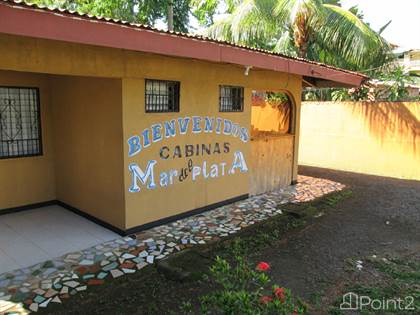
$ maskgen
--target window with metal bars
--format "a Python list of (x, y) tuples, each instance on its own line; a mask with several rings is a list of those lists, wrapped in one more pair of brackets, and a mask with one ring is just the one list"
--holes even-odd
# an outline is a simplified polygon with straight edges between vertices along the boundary
[(145, 109), (147, 113), (177, 112), (179, 112), (180, 83), (181, 82), (175, 81), (154, 80), (146, 79), (145, 84)]
[(244, 94), (244, 88), (235, 86), (220, 86), (219, 110), (221, 112), (243, 112)]
[(40, 116), (39, 90), (36, 88), (12, 87), (0, 87), (0, 159), (42, 155), (42, 150)]

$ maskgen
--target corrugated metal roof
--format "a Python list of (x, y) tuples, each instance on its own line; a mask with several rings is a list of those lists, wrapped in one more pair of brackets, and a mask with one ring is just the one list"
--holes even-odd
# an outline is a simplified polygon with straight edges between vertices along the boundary
[(261, 53), (265, 55), (275, 56), (295, 61), (295, 62), (308, 64), (317, 66), (346, 73), (360, 77), (363, 80), (367, 79), (368, 77), (360, 73), (343, 69), (317, 62), (301, 58), (295, 57), (262, 49), (250, 47), (208, 37), (200, 35), (163, 30), (143, 24), (137, 24), (115, 19), (87, 14), (60, 8), (45, 7), (19, 0), (0, 0), (3, 4), (28, 8), (35, 11), (41, 11), (68, 16), (77, 19), (84, 19), (106, 23), (110, 23), (136, 29), (151, 31), (152, 32), (166, 35), (189, 39), (192, 41), (199, 41), (213, 43), (225, 46), (233, 47), (252, 52)]

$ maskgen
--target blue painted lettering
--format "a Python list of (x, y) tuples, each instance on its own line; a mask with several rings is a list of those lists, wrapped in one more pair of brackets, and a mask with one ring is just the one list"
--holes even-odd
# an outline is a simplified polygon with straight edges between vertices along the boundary
[(142, 147), (141, 148), (140, 137), (138, 136), (132, 136), (127, 140), (129, 147), (128, 156), (131, 157), (137, 154), (141, 151)]
[(139, 192), (140, 188), (138, 184), (138, 179), (144, 186), (148, 181), (147, 188), (150, 189), (155, 189), (156, 185), (154, 181), (154, 166), (157, 162), (156, 160), (152, 160), (150, 161), (149, 161), (145, 172), (135, 163), (131, 163), (129, 166), (129, 170), (131, 174), (131, 185), (129, 189), (130, 192)]
[(213, 131), (214, 125), (214, 123), (215, 119), (213, 117), (209, 118), (210, 117), (205, 117), (205, 124), (204, 131), (205, 133), (209, 133)]
[(232, 121), (228, 120), (229, 119), (224, 119), (224, 125), (223, 134), (228, 135), (230, 135), (232, 131)]
[(187, 117), (183, 118), (178, 118), (178, 122), (179, 126), (180, 134), (186, 134), (190, 120), (190, 117)]
[(151, 126), (152, 132), (152, 140), (153, 142), (157, 142), (161, 140), (162, 140), (162, 125), (160, 124), (155, 124)]
[(148, 129), (144, 129), (142, 133), (143, 141), (143, 147), (145, 148), (149, 146), (150, 146), (151, 142), (150, 141), (150, 130)]
[(195, 133), (200, 133), (202, 131), (201, 128), (200, 124), (201, 122), (201, 117), (199, 116), (194, 116), (192, 117), (193, 123), (192, 132)]
[(165, 121), (164, 123), (165, 133), (165, 137), (167, 138), (171, 137), (175, 137), (176, 133), (175, 123), (175, 119), (170, 120), (172, 121)]
[(234, 161), (230, 170), (229, 169), (229, 174), (235, 174), (235, 170), (238, 169), (243, 173), (243, 172), (247, 172), (248, 170), (243, 154), (241, 151), (237, 151), (235, 152), (234, 153)]

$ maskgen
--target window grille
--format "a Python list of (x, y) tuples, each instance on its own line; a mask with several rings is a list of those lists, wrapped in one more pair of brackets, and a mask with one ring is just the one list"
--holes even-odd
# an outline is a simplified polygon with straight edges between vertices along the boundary
[(226, 86), (220, 86), (220, 90), (219, 109), (220, 112), (243, 112), (244, 94), (244, 87)]
[(147, 79), (145, 85), (145, 109), (147, 113), (175, 112), (179, 112), (179, 104), (180, 86), (180, 82), (176, 81), (152, 80)]
[(0, 158), (9, 158), (42, 155), (40, 116), (39, 94), (39, 90), (35, 88), (7, 87), (0, 87)]

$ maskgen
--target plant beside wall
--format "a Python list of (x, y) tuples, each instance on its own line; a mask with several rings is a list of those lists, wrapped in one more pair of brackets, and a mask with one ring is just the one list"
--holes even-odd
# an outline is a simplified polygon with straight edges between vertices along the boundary
[(290, 291), (277, 285), (269, 285), (270, 279), (266, 273), (270, 268), (269, 264), (265, 262), (260, 262), (254, 269), (242, 256), (236, 255), (233, 267), (227, 260), (218, 257), (210, 270), (210, 275), (207, 280), (214, 282), (218, 289), (200, 298), (201, 302), (201, 314), (217, 314), (266, 315), (272, 314), (281, 315), (297, 315), (306, 313), (306, 306), (299, 300), (294, 299)]
[[(403, 67), (396, 67), (387, 70), (379, 72), (377, 76), (376, 87), (376, 99), (392, 101), (409, 100), (409, 94), (407, 89), (407, 85), (414, 83), (414, 78), (407, 73), (405, 73)], [(380, 82), (386, 83), (385, 88), (380, 88), (381, 86)]]
[(386, 101), (390, 102), (407, 101), (416, 101), (420, 100), (420, 96), (410, 96), (408, 90), (409, 84), (416, 84), (416, 77), (411, 76), (407, 73), (405, 73), (403, 67), (387, 66), (381, 68), (370, 75), (372, 79), (364, 83), (358, 88), (344, 89), (346, 88), (324, 88), (320, 89), (312, 88), (308, 88), (303, 91), (302, 96), (302, 101), (335, 101), (339, 102), (344, 101)]

